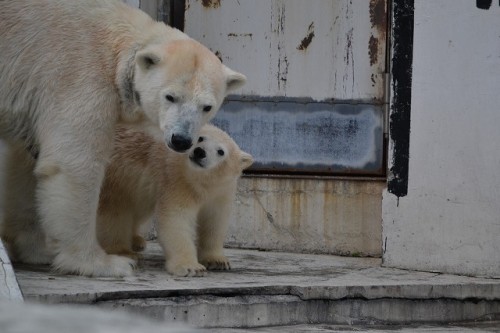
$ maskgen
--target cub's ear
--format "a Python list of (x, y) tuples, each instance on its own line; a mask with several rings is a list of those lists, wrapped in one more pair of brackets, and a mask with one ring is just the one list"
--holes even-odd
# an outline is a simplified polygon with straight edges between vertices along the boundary
[(141, 69), (146, 70), (150, 69), (153, 66), (159, 63), (162, 59), (162, 55), (161, 51), (157, 48), (153, 47), (149, 47), (136, 53), (136, 62), (139, 66)]
[(245, 152), (241, 152), (240, 157), (240, 161), (241, 169), (244, 170), (251, 166), (252, 165), (254, 161), (252, 155), (249, 154)]
[(242, 74), (232, 70), (226, 66), (224, 65), (223, 65), (225, 77), (226, 77), (226, 91), (229, 92), (239, 88), (245, 84), (246, 82), (246, 76)]

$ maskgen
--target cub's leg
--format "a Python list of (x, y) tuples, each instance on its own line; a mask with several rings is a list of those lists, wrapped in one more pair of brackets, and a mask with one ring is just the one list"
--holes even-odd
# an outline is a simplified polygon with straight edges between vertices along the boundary
[(138, 234), (134, 234), (132, 240), (132, 250), (136, 252), (141, 252), (145, 250), (146, 246), (146, 241), (142, 236)]
[(204, 276), (206, 273), (206, 268), (198, 262), (197, 257), (195, 244), (197, 211), (191, 209), (186, 207), (170, 207), (168, 208), (159, 208), (157, 211), (158, 225), (158, 240), (164, 251), (166, 262), (166, 270), (171, 274), (178, 276)]
[(108, 254), (114, 254), (123, 255), (135, 260), (139, 259), (133, 250), (133, 220), (130, 214), (126, 211), (122, 213), (120, 212), (112, 213), (114, 212), (108, 212), (105, 214), (100, 214), (97, 223), (97, 237), (100, 244)]
[(38, 219), (35, 202), (35, 197), (36, 179), (33, 173), (35, 165), (35, 160), (23, 143), (10, 143), (8, 147), (5, 163), (5, 179), (3, 187), (4, 193), (4, 215), (1, 227), (1, 236), (5, 243), (11, 260), (27, 263), (40, 264), (48, 264), (52, 262), (53, 257), (47, 247), (45, 234), (42, 229)]
[(228, 196), (207, 204), (201, 209), (198, 222), (198, 254), (199, 262), (205, 266), (208, 270), (230, 270), (230, 265), (229, 260), (223, 255), (223, 247), (228, 228), (230, 213), (230, 209), (232, 202), (232, 197)]
[[(98, 242), (96, 234), (96, 216), (101, 184), (104, 176), (105, 164), (111, 152), (113, 136), (113, 122), (109, 119), (102, 119), (101, 114), (106, 115), (107, 110), (103, 107), (96, 107), (88, 110), (78, 109), (78, 120), (72, 119), (74, 112), (69, 111), (56, 113), (59, 117), (51, 119), (45, 125), (45, 131), (39, 134), (40, 146), (40, 153), (35, 170), (38, 180), (37, 196), (41, 221), (46, 235), (56, 246), (56, 256), (52, 265), (61, 272), (92, 276), (124, 276), (132, 274), (132, 268), (135, 263), (132, 259), (120, 256), (106, 254)], [(99, 112), (99, 116), (94, 115)]]
[(145, 219), (141, 221), (134, 221), (134, 223), (132, 229), (133, 234), (132, 235), (132, 250), (136, 252), (141, 252), (145, 250), (146, 246), (146, 240), (141, 235), (141, 227), (142, 225), (147, 223), (149, 219)]

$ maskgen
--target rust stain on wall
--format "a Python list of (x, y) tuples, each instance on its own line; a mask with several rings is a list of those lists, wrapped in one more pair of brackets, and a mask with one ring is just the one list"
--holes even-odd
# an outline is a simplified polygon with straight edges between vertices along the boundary
[(387, 28), (387, 15), (386, 0), (370, 0), (369, 11), (372, 28), (376, 30), (375, 37), (373, 31), (369, 41), (368, 50), (370, 61), (371, 66), (377, 65), (379, 56), (383, 52), (380, 52), (379, 47), (385, 47), (385, 45), (379, 45), (382, 43), (379, 42), (380, 38), (384, 41), (386, 40)]
[(309, 26), (307, 35), (302, 39), (300, 43), (297, 47), (298, 50), (306, 50), (307, 48), (310, 44), (315, 35), (314, 32), (314, 22), (312, 22)]
[(372, 66), (376, 64), (378, 60), (378, 54), (379, 40), (372, 35), (370, 38), (369, 43), (369, 49), (370, 65)]
[(221, 1), (219, 0), (202, 0), (202, 3), (203, 7), (207, 8), (211, 8), (215, 9), (220, 7), (221, 5)]
[(387, 23), (386, 4), (386, 0), (370, 0), (370, 7), (369, 11), (370, 15), (370, 20), (373, 28), (377, 28), (381, 34), (386, 34)]

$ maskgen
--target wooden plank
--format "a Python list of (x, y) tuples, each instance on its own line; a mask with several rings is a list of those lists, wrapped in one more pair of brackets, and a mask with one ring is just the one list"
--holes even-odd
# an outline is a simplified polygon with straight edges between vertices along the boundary
[(23, 296), (19, 287), (12, 265), (8, 256), (4, 245), (0, 238), (0, 300), (14, 300), (21, 301), (23, 300)]

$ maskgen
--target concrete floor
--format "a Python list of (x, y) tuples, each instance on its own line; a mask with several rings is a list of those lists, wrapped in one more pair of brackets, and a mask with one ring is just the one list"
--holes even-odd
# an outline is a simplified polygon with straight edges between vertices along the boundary
[(45, 266), (14, 265), (16, 275), (25, 300), (46, 303), (64, 303), (91, 304), (102, 309), (124, 310), (171, 323), (181, 323), (215, 332), (348, 332), (357, 331), (380, 332), (390, 331), (407, 332), (500, 332), (500, 280), (394, 269), (381, 267), (380, 258), (352, 258), (322, 255), (297, 254), (227, 249), (233, 270), (224, 272), (209, 272), (206, 277), (190, 278), (179, 278), (168, 275), (163, 269), (163, 256), (157, 243), (149, 243), (135, 276), (121, 279), (80, 277), (54, 274)]

